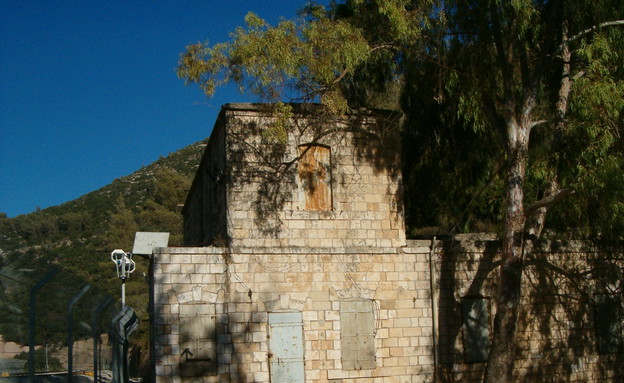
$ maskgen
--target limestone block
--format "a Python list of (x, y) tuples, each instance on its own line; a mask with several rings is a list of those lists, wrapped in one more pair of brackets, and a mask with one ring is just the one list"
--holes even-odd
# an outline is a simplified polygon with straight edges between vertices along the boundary
[(191, 291), (188, 291), (179, 293), (176, 296), (178, 302), (183, 304), (188, 303), (194, 301), (193, 292)]
[(191, 255), (187, 254), (172, 254), (170, 260), (171, 263), (186, 264), (191, 263)]

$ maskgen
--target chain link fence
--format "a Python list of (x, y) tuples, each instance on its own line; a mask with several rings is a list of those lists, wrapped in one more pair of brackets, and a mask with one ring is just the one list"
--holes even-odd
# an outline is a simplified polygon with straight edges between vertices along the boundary
[(79, 278), (73, 273), (46, 265), (38, 265), (36, 259), (30, 259), (23, 254), (10, 259), (0, 258), (0, 382), (34, 382), (57, 381), (53, 378), (62, 376), (62, 381), (74, 382), (91, 381), (110, 381), (112, 361), (114, 331), (113, 320), (120, 310), (120, 303), (111, 297), (114, 290), (109, 292), (95, 287), (95, 283)]

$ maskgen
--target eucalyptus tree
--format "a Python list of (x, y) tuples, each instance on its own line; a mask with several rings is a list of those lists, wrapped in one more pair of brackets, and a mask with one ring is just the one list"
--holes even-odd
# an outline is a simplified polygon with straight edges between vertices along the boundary
[[(325, 104), (332, 113), (339, 113), (372, 100), (379, 95), (398, 88), (406, 94), (433, 87), (425, 92), (457, 117), (451, 122), (456, 126), (464, 125), (486, 137), (494, 153), (502, 158), (498, 162), (504, 191), (500, 196), (502, 250), (493, 338), (485, 378), (487, 382), (510, 381), (513, 369), (523, 261), (543, 232), (548, 211), (558, 203), (567, 205), (567, 210), (555, 214), (558, 224), (568, 218), (592, 235), (606, 235), (622, 227), (622, 167), (624, 160), (621, 134), (624, 114), (623, 45), (624, 3), (620, 1), (508, 0), (437, 1), (433, 0), (348, 0), (328, 7), (308, 5), (299, 19), (282, 21), (273, 27), (254, 14), (247, 15), (246, 25), (233, 32), (230, 41), (213, 45), (200, 43), (188, 46), (179, 59), (178, 75), (188, 83), (196, 83), (210, 96), (219, 85), (233, 82), (267, 100), (315, 100)], [(409, 74), (412, 67), (424, 64), (437, 68), (434, 81)], [(603, 215), (605, 225), (586, 225), (589, 211)], [(403, 102), (402, 107), (407, 116), (414, 115), (410, 104)]]
[[(492, 346), (487, 367), (485, 380), (490, 382), (511, 380), (515, 350), (515, 338), (521, 290), (522, 263), (542, 234), (548, 209), (574, 192), (578, 178), (601, 172), (587, 159), (597, 159), (612, 166), (622, 163), (621, 139), (624, 86), (621, 75), (622, 54), (621, 31), (610, 29), (624, 24), (619, 18), (624, 17), (624, 5), (620, 2), (511, 1), (510, 2), (483, 1), (445, 3), (445, 12), (448, 18), (448, 60), (454, 64), (448, 85), (459, 97), (459, 111), (478, 129), (495, 129), (499, 133), (506, 152), (507, 167), (503, 243)], [(586, 139), (584, 148), (576, 146), (577, 152), (566, 151), (568, 145), (581, 137)], [(531, 195), (527, 195), (528, 176), (532, 177)]]

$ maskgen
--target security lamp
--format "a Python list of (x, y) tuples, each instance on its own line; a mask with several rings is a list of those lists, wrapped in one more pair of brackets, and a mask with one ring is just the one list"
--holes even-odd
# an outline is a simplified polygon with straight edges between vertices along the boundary
[(132, 259), (132, 253), (129, 254), (120, 249), (115, 249), (111, 254), (111, 259), (116, 266), (117, 274), (120, 279), (125, 280), (135, 269), (135, 263)]
[(125, 306), (125, 281), (128, 276), (135, 270), (135, 263), (132, 259), (132, 254), (128, 254), (120, 249), (115, 249), (111, 254), (111, 260), (115, 263), (117, 272), (117, 276), (121, 279), (122, 283), (121, 287), (122, 301), (122, 306), (126, 307)]
[(111, 254), (111, 259), (114, 263), (119, 264), (124, 257), (127, 257), (127, 255), (123, 250), (119, 249), (115, 249)]

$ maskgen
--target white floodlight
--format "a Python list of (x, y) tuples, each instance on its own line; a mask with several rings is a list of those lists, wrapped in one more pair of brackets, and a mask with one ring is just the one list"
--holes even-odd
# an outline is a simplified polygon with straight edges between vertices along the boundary
[(122, 306), (126, 307), (125, 306), (125, 281), (128, 276), (135, 270), (135, 263), (132, 259), (132, 254), (128, 254), (124, 251), (120, 249), (114, 249), (111, 254), (111, 260), (115, 263), (117, 272), (117, 276), (121, 279), (122, 283), (121, 289), (122, 297)]
[(120, 279), (125, 280), (135, 269), (135, 263), (132, 259), (132, 254), (128, 254), (120, 249), (115, 249), (111, 254), (111, 259), (116, 266), (117, 274)]

